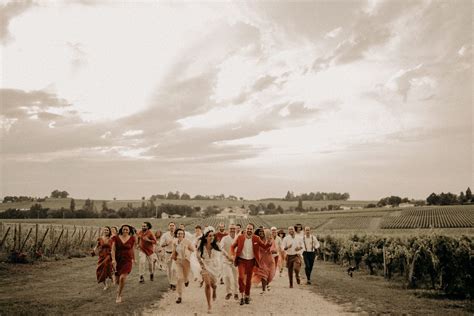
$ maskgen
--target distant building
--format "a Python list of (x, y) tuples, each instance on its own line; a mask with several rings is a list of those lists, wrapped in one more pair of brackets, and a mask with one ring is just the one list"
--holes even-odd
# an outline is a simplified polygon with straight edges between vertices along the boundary
[(169, 214), (165, 213), (167, 212), (162, 212), (161, 214), (161, 218), (164, 219), (168, 219), (169, 218)]
[(403, 203), (399, 204), (399, 207), (402, 208), (411, 207), (415, 207), (415, 204), (409, 203)]
[(348, 206), (340, 206), (340, 209), (345, 210), (351, 210), (352, 208)]

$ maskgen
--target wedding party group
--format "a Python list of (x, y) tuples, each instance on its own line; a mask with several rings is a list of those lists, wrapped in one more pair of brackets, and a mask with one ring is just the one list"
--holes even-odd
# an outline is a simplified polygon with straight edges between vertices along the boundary
[(185, 290), (193, 280), (202, 288), (203, 286), (209, 314), (212, 310), (212, 305), (217, 297), (217, 287), (222, 284), (225, 289), (225, 300), (233, 299), (241, 305), (251, 304), (250, 294), (252, 286), (260, 288), (260, 295), (271, 290), (272, 281), (277, 273), (281, 277), (285, 267), (287, 271), (289, 288), (293, 288), (295, 282), (301, 284), (300, 270), (304, 267), (306, 284), (311, 284), (311, 276), (314, 263), (320, 247), (320, 243), (309, 227), (298, 224), (288, 227), (286, 231), (275, 227), (269, 228), (248, 223), (244, 229), (240, 224), (230, 224), (227, 228), (223, 222), (216, 227), (195, 225), (193, 233), (186, 231), (183, 224), (177, 225), (173, 222), (169, 222), (167, 232), (153, 231), (151, 223), (143, 221), (141, 229), (138, 233), (133, 226), (125, 224), (120, 227), (104, 227), (92, 254), (98, 254), (96, 274), (98, 283), (103, 283), (105, 291), (112, 284), (117, 285), (116, 303), (123, 302), (122, 296), (127, 277), (132, 270), (133, 263), (138, 263), (134, 255), (137, 248), (138, 257), (139, 283), (145, 283), (145, 273), (148, 272), (150, 281), (154, 280), (156, 270), (165, 270), (170, 290), (176, 292), (176, 304), (182, 303)]

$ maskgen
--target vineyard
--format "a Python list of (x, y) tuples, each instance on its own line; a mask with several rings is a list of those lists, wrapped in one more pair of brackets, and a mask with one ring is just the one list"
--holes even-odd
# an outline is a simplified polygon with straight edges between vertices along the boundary
[(377, 217), (369, 217), (361, 216), (359, 217), (337, 217), (332, 219), (324, 226), (324, 230), (343, 229), (356, 229), (358, 230), (369, 229), (373, 221), (377, 219)]
[(13, 262), (26, 262), (28, 257), (38, 259), (44, 256), (52, 256), (60, 254), (67, 256), (74, 256), (78, 257), (83, 256), (95, 245), (95, 241), (100, 235), (101, 228), (65, 225), (54, 225), (30, 224), (0, 223), (0, 236), (2, 236), (0, 242), (0, 250), (2, 250), (10, 256), (9, 260)]
[(474, 249), (474, 240), (468, 236), (452, 237), (436, 235), (428, 236), (415, 236), (405, 238), (361, 235), (361, 236), (354, 235), (349, 238), (336, 238), (330, 235), (318, 236), (322, 244), (320, 251), (323, 259), (345, 266), (352, 266), (356, 269), (366, 269), (370, 274), (381, 275), (388, 279), (395, 277), (401, 278), (408, 288), (423, 288), (439, 290), (448, 294), (456, 294), (468, 297), (474, 296), (474, 263), (472, 257)]
[(445, 207), (437, 207), (418, 209), (420, 208), (412, 208), (401, 211), (401, 214), (397, 216), (388, 216), (383, 219), (381, 226), (382, 229), (402, 229), (425, 228), (465, 228), (474, 227), (474, 210), (473, 206), (458, 206), (456, 207), (449, 206)]
[(210, 217), (202, 219), (197, 219), (189, 225), (199, 225), (203, 227), (203, 228), (207, 226), (211, 226), (217, 229), (219, 223), (224, 223), (228, 227), (230, 223), (236, 224), (240, 224), (244, 230), (248, 223), (253, 223), (257, 227), (261, 226), (268, 227), (272, 226), (271, 223), (258, 216), (254, 216), (246, 218), (222, 218), (213, 216), (215, 217)]

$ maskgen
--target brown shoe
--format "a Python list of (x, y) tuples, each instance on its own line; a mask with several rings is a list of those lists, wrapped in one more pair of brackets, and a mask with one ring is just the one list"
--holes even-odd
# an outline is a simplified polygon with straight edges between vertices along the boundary
[(180, 304), (182, 301), (181, 297), (179, 297), (176, 301), (177, 304)]
[(229, 300), (232, 296), (231, 292), (230, 294), (229, 292), (225, 297), (226, 300)]

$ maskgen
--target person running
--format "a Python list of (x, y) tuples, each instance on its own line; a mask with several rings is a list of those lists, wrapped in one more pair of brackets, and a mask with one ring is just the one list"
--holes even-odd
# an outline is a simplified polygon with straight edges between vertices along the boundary
[(295, 230), (293, 226), (289, 226), (288, 231), (289, 235), (284, 238), (282, 244), (283, 249), (287, 252), (287, 262), (289, 282), (289, 287), (293, 289), (293, 271), (295, 273), (297, 284), (300, 284), (300, 278), (299, 274), (301, 266), (301, 259), (299, 253), (303, 248), (302, 240), (295, 235)]
[(257, 236), (253, 235), (254, 227), (255, 227), (253, 223), (248, 223), (245, 234), (239, 235), (231, 246), (231, 251), (235, 253), (234, 264), (238, 266), (239, 278), (239, 291), (241, 295), (240, 305), (246, 304), (250, 304), (250, 292), (253, 269), (256, 261), (258, 262), (260, 258), (260, 249), (267, 249), (271, 247), (272, 243), (265, 243)]
[(173, 251), (174, 233), (176, 226), (174, 222), (169, 222), (168, 226), (169, 232), (164, 233), (161, 239), (161, 246), (164, 248), (165, 254), (164, 253), (165, 258), (167, 274), (168, 281), (170, 285), (170, 290), (176, 290), (176, 271), (174, 262), (171, 257)]
[(229, 229), (229, 234), (223, 237), (220, 243), (220, 247), (223, 254), (224, 259), (223, 266), (223, 275), (224, 283), (226, 287), (226, 293), (225, 299), (228, 300), (234, 295), (234, 299), (237, 300), (239, 299), (238, 282), (238, 272), (237, 267), (234, 266), (233, 259), (231, 253), (231, 246), (234, 241), (236, 237), (236, 227), (234, 224), (230, 224)]
[(161, 242), (162, 232), (159, 228), (155, 233), (156, 244), (154, 246), (154, 251), (156, 255), (157, 261), (154, 261), (154, 271), (156, 271), (157, 266), (160, 271), (164, 271), (164, 265), (165, 267), (164, 258), (164, 251), (162, 247), (161, 246)]
[(175, 240), (173, 245), (173, 249), (172, 258), (176, 264), (177, 286), (177, 294), (178, 296), (176, 302), (178, 304), (182, 302), (183, 284), (186, 288), (189, 284), (190, 262), (191, 253), (194, 252), (195, 248), (193, 244), (189, 239), (185, 239), (185, 232), (179, 227), (175, 232)]
[(284, 237), (285, 239), (286, 234), (283, 229), (280, 229), (277, 235), (280, 239), (281, 240), (279, 248), (278, 248), (280, 255), (278, 260), (279, 276), (282, 277), (283, 269), (285, 267), (286, 263), (286, 253), (283, 249), (282, 244)]
[(211, 300), (211, 288), (212, 290), (212, 299), (216, 301), (217, 295), (216, 291), (217, 289), (217, 284), (220, 274), (220, 264), (219, 260), (220, 250), (215, 237), (215, 231), (213, 227), (209, 226), (204, 231), (204, 233), (200, 240), (197, 253), (196, 255), (201, 268), (201, 273), (205, 286), (205, 292), (208, 305), (208, 313), (211, 313), (212, 309)]
[(104, 283), (104, 290), (107, 290), (109, 286), (107, 283), (107, 279), (114, 280), (114, 268), (113, 270), (111, 251), (112, 247), (111, 230), (109, 226), (105, 226), (102, 231), (102, 236), (97, 239), (97, 244), (93, 251), (94, 255), (98, 250), (98, 260), (96, 272), (97, 282), (100, 283)]
[(215, 236), (216, 237), (218, 244), (224, 236), (228, 235), (228, 232), (225, 231), (225, 225), (222, 221), (218, 226), (218, 230)]
[(318, 240), (315, 236), (311, 234), (311, 230), (309, 226), (306, 226), (304, 229), (303, 243), (304, 247), (303, 256), (305, 267), (305, 272), (307, 280), (306, 284), (311, 285), (311, 275), (314, 263), (316, 256), (316, 250), (320, 248), (320, 244)]
[(236, 226), (236, 236), (237, 236), (243, 233), (242, 229), (242, 225), (239, 223), (237, 223)]
[(128, 274), (131, 272), (133, 262), (135, 262), (134, 248), (136, 240), (134, 236), (135, 230), (132, 226), (126, 225), (122, 225), (118, 232), (117, 236), (113, 237), (112, 248), (111, 255), (112, 253), (112, 263), (115, 271), (118, 278), (119, 285), (117, 291), (116, 303), (122, 303), (122, 294)]
[(279, 265), (279, 260), (281, 251), (281, 247), (282, 239), (278, 236), (276, 227), (271, 227), (271, 233), (274, 244), (271, 249), (272, 256), (274, 260), (275, 264), (275, 271), (278, 269)]
[(254, 284), (262, 283), (262, 290), (261, 294), (265, 293), (267, 289), (267, 285), (272, 281), (275, 273), (275, 263), (271, 251), (274, 246), (270, 230), (260, 228), (256, 230), (255, 235), (259, 237), (263, 243), (268, 243), (266, 242), (272, 243), (272, 247), (265, 249), (261, 249), (259, 259), (257, 260), (253, 270), (253, 276), (252, 280)]
[(137, 245), (139, 257), (139, 283), (145, 283), (144, 276), (145, 264), (147, 264), (150, 275), (150, 281), (153, 281), (154, 277), (154, 273), (155, 263), (158, 259), (154, 251), (155, 246), (157, 241), (155, 235), (151, 232), (152, 225), (148, 222), (143, 222), (141, 231), (137, 233), (138, 239), (138, 243)]

